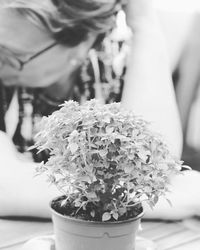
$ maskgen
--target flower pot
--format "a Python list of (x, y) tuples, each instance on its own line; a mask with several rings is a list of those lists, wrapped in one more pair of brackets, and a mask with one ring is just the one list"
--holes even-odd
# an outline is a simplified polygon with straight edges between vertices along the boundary
[(52, 213), (52, 217), (54, 226), (55, 240), (56, 250), (135, 250), (135, 240), (141, 217), (143, 216), (143, 212), (136, 217), (126, 221), (110, 222), (100, 222), (86, 221), (78, 219), (74, 219), (71, 217), (62, 215), (57, 212), (51, 207)]

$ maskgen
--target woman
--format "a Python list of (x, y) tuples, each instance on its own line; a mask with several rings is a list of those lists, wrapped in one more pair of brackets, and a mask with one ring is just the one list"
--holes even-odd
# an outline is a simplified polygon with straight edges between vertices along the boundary
[[(87, 60), (87, 56), (94, 55), (94, 49), (101, 45), (100, 41), (113, 27), (116, 13), (122, 5), (121, 1), (112, 0), (108, 1), (96, 0), (91, 1), (83, 0), (57, 0), (52, 1), (48, 0), (43, 1), (35, 0), (12, 0), (8, 1), (1, 1), (0, 16), (0, 57), (1, 65), (0, 69), (1, 85), (1, 129), (8, 133), (1, 133), (0, 148), (1, 167), (0, 184), (0, 215), (17, 215), (49, 217), (48, 202), (58, 192), (52, 188), (48, 188), (43, 178), (33, 178), (34, 168), (36, 164), (26, 158), (24, 151), (32, 142), (32, 136), (33, 128), (40, 116), (50, 114), (59, 103), (66, 99), (77, 98), (77, 76), (77, 72), (84, 73), (80, 67)], [(162, 37), (158, 29), (150, 0), (130, 0), (127, 4), (126, 12), (128, 24), (134, 33), (131, 43), (131, 48), (122, 96), (122, 104), (152, 122), (153, 128), (163, 134), (171, 150), (175, 155), (179, 156), (181, 151), (181, 138), (180, 127), (170, 74), (167, 63)], [(13, 139), (16, 147), (8, 140), (8, 136)], [(94, 56), (90, 61), (94, 63)], [(178, 203), (175, 208), (179, 210)], [(15, 151), (17, 146), (19, 152)], [(9, 122), (12, 117), (12, 124)]]

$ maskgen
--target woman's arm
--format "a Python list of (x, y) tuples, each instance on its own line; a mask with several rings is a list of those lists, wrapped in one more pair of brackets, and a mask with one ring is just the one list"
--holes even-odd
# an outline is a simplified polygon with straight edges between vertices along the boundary
[(198, 92), (200, 75), (199, 65), (200, 63), (200, 15), (199, 13), (195, 15), (194, 21), (189, 34), (180, 58), (180, 62), (178, 66), (179, 74), (179, 79), (178, 79), (176, 92), (177, 96), (177, 100), (179, 108), (183, 131), (184, 139), (186, 139), (188, 122), (189, 121), (189, 117), (193, 102), (195, 101)]
[(122, 103), (127, 107), (133, 110), (135, 114), (140, 115), (152, 123), (152, 126), (154, 130), (159, 132), (164, 138), (173, 154), (180, 157), (182, 148), (182, 136), (180, 123), (170, 71), (168, 63), (168, 58), (166, 52), (164, 39), (160, 30), (152, 5), (152, 0), (129, 0), (127, 8), (127, 21), (133, 32), (131, 52), (129, 57), (128, 68), (125, 81), (125, 85), (122, 98)]
[[(181, 128), (170, 71), (168, 63), (168, 59), (165, 48), (165, 43), (154, 13), (151, 0), (130, 0), (127, 10), (128, 25), (132, 28), (133, 33), (132, 48), (130, 56), (123, 95), (123, 103), (126, 107), (130, 108), (137, 114), (141, 115), (146, 119), (153, 123), (153, 129), (163, 135), (172, 153), (180, 158), (182, 147), (182, 137)], [(181, 219), (195, 215), (200, 215), (200, 173), (193, 171), (185, 171), (183, 175), (172, 178), (171, 183), (171, 192), (167, 196), (172, 204), (172, 208), (164, 198), (161, 198), (153, 211), (147, 207), (145, 215), (146, 218), (175, 219)]]
[(45, 177), (41, 176), (34, 177), (34, 171), (36, 164), (29, 161), (19, 159), (18, 155), (13, 144), (6, 134), (0, 131), (0, 216), (29, 216), (46, 217), (50, 217), (50, 211), (48, 205), (50, 200), (55, 197), (59, 195), (59, 193), (54, 186), (49, 186), (46, 181)]

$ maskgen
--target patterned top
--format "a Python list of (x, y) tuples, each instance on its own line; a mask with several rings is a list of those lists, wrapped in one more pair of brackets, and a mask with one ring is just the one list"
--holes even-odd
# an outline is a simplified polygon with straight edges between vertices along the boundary
[[(126, 68), (126, 61), (125, 59), (128, 52), (128, 45), (123, 41), (115, 41), (110, 37), (106, 37), (100, 46), (95, 49), (91, 49), (86, 60), (79, 70), (76, 83), (73, 87), (72, 94), (64, 100), (72, 99), (81, 103), (92, 98), (96, 98), (105, 103), (116, 101), (117, 102), (121, 100), (121, 95), (124, 81), (123, 80)], [(47, 116), (59, 108), (59, 104), (63, 103), (63, 99), (55, 102), (55, 101), (46, 97), (40, 89), (34, 88), (10, 87), (5, 87), (1, 81), (0, 84), (0, 130), (6, 131), (5, 116), (13, 97), (14, 93), (17, 93), (17, 97), (19, 109), (17, 126), (12, 139), (18, 150), (23, 153), (34, 143), (34, 134), (36, 133), (35, 126), (42, 116)], [(35, 161), (47, 160), (47, 155), (43, 153), (37, 154), (32, 150), (32, 156)]]

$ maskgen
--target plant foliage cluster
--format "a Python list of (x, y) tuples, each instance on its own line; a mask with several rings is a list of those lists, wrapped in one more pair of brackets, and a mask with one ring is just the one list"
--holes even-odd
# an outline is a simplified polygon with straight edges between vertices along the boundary
[(50, 157), (46, 163), (37, 168), (38, 173), (46, 173), (50, 182), (56, 185), (57, 187), (66, 197), (61, 204), (63, 206), (68, 203), (75, 208), (77, 214), (82, 210), (88, 210), (91, 217), (96, 221), (98, 217), (101, 221), (118, 220), (139, 205), (145, 200), (152, 208), (156, 203), (161, 195), (165, 195), (168, 190), (169, 179), (172, 175), (180, 173), (182, 162), (175, 160), (159, 136), (151, 131), (147, 122), (136, 116), (131, 112), (123, 109), (120, 103), (107, 104), (103, 105), (95, 100), (91, 100), (82, 105), (72, 101), (65, 102), (60, 109), (48, 117), (44, 117), (39, 125), (39, 132), (36, 137), (36, 142), (35, 146), (39, 151), (50, 150)]

